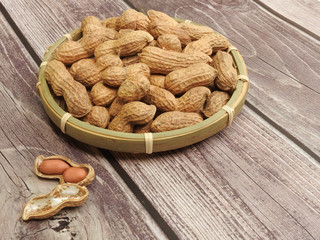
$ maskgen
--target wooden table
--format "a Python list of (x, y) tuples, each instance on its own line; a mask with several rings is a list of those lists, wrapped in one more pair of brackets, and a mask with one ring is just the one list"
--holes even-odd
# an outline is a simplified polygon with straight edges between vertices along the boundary
[[(320, 239), (320, 62), (320, 2), (316, 0), (287, 0), (281, 1), (267, 0), (229, 1), (208, 0), (142, 1), (135, 0), (89, 1), (1, 0), (0, 89), (0, 107), (1, 111), (0, 140), (0, 229), (0, 239), (208, 239)], [(85, 145), (65, 135), (53, 124), (45, 113), (35, 86), (39, 67), (46, 48), (66, 33), (80, 26), (81, 19), (88, 15), (94, 15), (102, 19), (119, 15), (128, 8), (134, 8), (144, 12), (150, 9), (160, 10), (172, 16), (208, 25), (226, 36), (239, 50), (247, 65), (251, 82), (246, 104), (231, 126), (204, 141), (182, 149), (149, 155), (112, 152)], [(48, 156), (57, 154), (66, 156), (78, 163), (90, 163), (96, 171), (96, 179), (88, 188), (91, 195), (82, 207), (65, 209), (47, 220), (22, 221), (21, 214), (24, 204), (33, 196), (50, 192), (58, 182), (38, 178), (33, 172), (33, 161), (38, 154)]]

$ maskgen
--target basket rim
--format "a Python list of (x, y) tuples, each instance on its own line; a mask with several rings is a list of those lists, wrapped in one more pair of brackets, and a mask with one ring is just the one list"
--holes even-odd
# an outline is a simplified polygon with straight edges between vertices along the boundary
[[(141, 144), (145, 144), (145, 134), (141, 133), (127, 133), (115, 131), (94, 126), (80, 120), (72, 116), (71, 115), (66, 124), (66, 133), (68, 136), (68, 129), (73, 128), (91, 135), (117, 141), (116, 140), (138, 142)], [(198, 132), (198, 131), (208, 129), (218, 122), (222, 121), (225, 122), (223, 128), (227, 127), (227, 125), (229, 114), (221, 108), (217, 113), (201, 122), (194, 125), (179, 129), (156, 133), (152, 133), (153, 142), (162, 141), (170, 139), (178, 138)], [(52, 117), (56, 119), (61, 119), (67, 112), (60, 107), (51, 95), (49, 87), (44, 75), (45, 67), (45, 66), (40, 66), (38, 80), (40, 83), (39, 92), (43, 105), (47, 105), (48, 109), (45, 111), (51, 111)], [(226, 105), (234, 109), (234, 118), (239, 113), (245, 100), (249, 87), (249, 82), (238, 80), (236, 86), (236, 88)], [(232, 49), (229, 53), (233, 58), (238, 74), (248, 76), (247, 69), (243, 59), (241, 55), (237, 49)], [(43, 62), (49, 61), (55, 49), (63, 42), (68, 39), (65, 35), (59, 39), (59, 40), (49, 47), (43, 59)], [(68, 33), (72, 36), (72, 39), (76, 40), (81, 37), (81, 30), (78, 28)], [(190, 142), (190, 144), (186, 143), (183, 147), (194, 143), (196, 142)], [(177, 148), (170, 148), (161, 151), (176, 149)], [(202, 25), (200, 24), (188, 21), (196, 25)], [(180, 19), (175, 19), (178, 21), (185, 21)], [(137, 152), (146, 152), (144, 151), (138, 150)], [(54, 123), (59, 127), (59, 126), (55, 121)], [(153, 152), (157, 152), (156, 148)], [(76, 138), (78, 137), (70, 136), (72, 137)]]

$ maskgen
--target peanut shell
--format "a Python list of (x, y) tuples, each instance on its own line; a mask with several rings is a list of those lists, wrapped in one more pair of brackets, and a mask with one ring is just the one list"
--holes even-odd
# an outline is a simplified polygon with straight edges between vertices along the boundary
[(176, 110), (177, 105), (177, 101), (174, 95), (169, 91), (165, 89), (156, 86), (150, 85), (150, 87), (148, 91), (143, 100), (148, 104), (152, 104), (156, 106), (158, 110), (166, 112), (168, 111), (172, 111)]
[(200, 112), (203, 108), (204, 104), (211, 92), (209, 88), (202, 86), (198, 87), (194, 87), (189, 90), (177, 100), (177, 110), (183, 112)]
[(195, 52), (193, 55), (189, 54), (170, 51), (165, 50), (155, 47), (147, 46), (149, 47), (145, 47), (139, 55), (140, 57), (140, 61), (148, 65), (152, 73), (168, 74), (173, 71), (181, 68), (185, 68), (195, 63), (209, 63), (213, 62), (211, 58), (205, 54), (200, 52)]
[(178, 94), (183, 93), (194, 87), (201, 86), (205, 86), (211, 84), (214, 80), (218, 72), (212, 67), (205, 63), (197, 63), (189, 66), (189, 67), (176, 70), (170, 73), (166, 76), (165, 83), (165, 88), (174, 94)]
[(117, 95), (119, 97), (123, 100), (127, 102), (132, 101), (137, 101), (142, 99), (146, 94), (149, 89), (150, 85), (150, 82), (147, 77), (146, 78), (143, 74), (139, 73), (139, 74), (129, 76), (121, 85), (118, 90)]
[(221, 51), (218, 51), (214, 57), (213, 58), (213, 65), (217, 70), (218, 71), (217, 78), (215, 82), (218, 88), (224, 91), (232, 91), (234, 90), (236, 86), (237, 70), (234, 68), (233, 63), (233, 59), (231, 55), (229, 53)]
[(93, 106), (92, 110), (82, 119), (85, 122), (87, 122), (92, 125), (103, 128), (106, 128), (109, 122), (110, 118), (107, 108), (100, 106)]
[(176, 111), (172, 111), (170, 112), (166, 112), (161, 114), (152, 122), (151, 127), (151, 131), (154, 132), (161, 132), (174, 130), (179, 129), (190, 126), (199, 123), (204, 120), (203, 119), (201, 115), (197, 113), (193, 113)]
[(48, 82), (51, 86), (54, 92), (58, 96), (62, 95), (66, 103), (69, 113), (76, 117), (82, 117), (90, 111), (92, 107), (91, 101), (86, 89), (82, 84), (74, 80), (73, 78), (62, 62), (55, 60), (50, 60), (46, 66), (45, 71), (45, 77)]
[(225, 105), (226, 105), (230, 98), (229, 94), (227, 92), (219, 91), (213, 91), (209, 96), (202, 111), (202, 112), (207, 118), (212, 116), (216, 113)]
[(167, 76), (163, 75), (155, 74), (151, 74), (150, 77), (150, 84), (161, 88), (165, 88), (165, 77)]
[(72, 207), (81, 206), (86, 200), (89, 194), (89, 193), (86, 187), (75, 184), (67, 183), (69, 184), (61, 184), (56, 186), (51, 192), (47, 194), (34, 197), (27, 202), (23, 210), (22, 219), (26, 221), (32, 219), (45, 219), (50, 217), (58, 213), (62, 209), (66, 207)]
[(162, 12), (154, 10), (149, 10), (148, 9), (147, 14), (150, 20), (156, 21), (160, 21), (167, 25), (177, 26), (178, 24), (178, 22), (174, 19), (168, 15)]
[[(179, 39), (176, 35), (172, 34), (162, 34), (164, 35), (160, 35), (157, 40), (157, 46), (162, 49), (175, 51), (180, 52), (182, 51), (182, 48), (181, 43)], [(189, 42), (188, 46), (190, 44)]]
[(93, 86), (90, 93), (91, 93), (92, 101), (95, 105), (102, 106), (109, 106), (117, 96), (117, 89), (106, 86), (102, 81), (100, 81)]
[(138, 101), (134, 101), (127, 103), (122, 107), (120, 112), (110, 123), (108, 127), (108, 129), (116, 131), (127, 132), (133, 132), (134, 126), (137, 125), (142, 125), (146, 124), (152, 120), (154, 116), (156, 111), (156, 107), (153, 105), (148, 105), (142, 102)]
[(81, 186), (86, 186), (90, 184), (94, 180), (95, 176), (95, 172), (91, 165), (87, 164), (77, 164), (68, 158), (60, 155), (45, 157), (41, 155), (37, 157), (36, 158), (34, 162), (34, 170), (37, 176), (48, 179), (59, 179), (60, 184), (64, 184), (66, 183), (62, 176), (63, 175), (51, 175), (43, 174), (39, 169), (40, 164), (45, 160), (54, 160), (58, 159), (64, 161), (69, 165), (72, 167), (76, 167), (83, 168), (87, 169), (88, 173), (86, 177), (86, 178), (79, 182), (77, 184)]
[(120, 111), (123, 106), (126, 102), (119, 97), (117, 96), (111, 104), (109, 108), (109, 110), (110, 118), (114, 118)]
[(192, 23), (183, 22), (178, 24), (178, 26), (182, 29), (188, 34), (192, 41), (198, 40), (199, 39), (203, 36), (209, 34), (215, 33), (213, 29), (207, 26), (200, 25), (196, 25)]
[(177, 36), (177, 37), (183, 46), (184, 44), (184, 46), (191, 42), (191, 40), (188, 34), (182, 29), (177, 26), (172, 25), (168, 25), (164, 22), (156, 20), (152, 20), (149, 25), (148, 30), (152, 36), (156, 39), (158, 39), (161, 35), (168, 34), (172, 34)]
[(198, 51), (202, 52), (210, 56), (214, 52), (218, 51), (219, 50), (224, 50), (228, 48), (229, 44), (228, 40), (223, 36), (219, 34), (208, 34), (203, 36), (198, 40), (194, 41), (188, 44), (183, 51), (183, 52), (192, 54), (193, 52)]
[(101, 72), (101, 78), (104, 84), (105, 84), (112, 87), (118, 87), (126, 80), (127, 76), (127, 71), (125, 67), (119, 66), (112, 66), (108, 68)]
[(120, 38), (116, 40), (112, 40), (106, 41), (98, 46), (95, 50), (94, 54), (96, 58), (98, 58), (103, 55), (113, 53), (120, 54), (121, 57), (126, 56), (131, 56), (141, 52), (144, 47), (148, 45), (147, 44), (153, 40), (153, 38), (148, 32), (140, 30), (135, 31), (131, 32), (125, 34)]

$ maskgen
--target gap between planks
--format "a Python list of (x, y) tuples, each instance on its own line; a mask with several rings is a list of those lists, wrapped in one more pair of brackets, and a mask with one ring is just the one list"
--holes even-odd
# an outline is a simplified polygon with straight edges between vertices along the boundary
[(310, 36), (314, 38), (319, 41), (320, 41), (320, 36), (314, 33), (306, 28), (295, 22), (286, 17), (270, 7), (261, 1), (259, 0), (253, 0), (256, 4), (264, 9), (271, 14), (272, 14), (276, 17), (280, 19), (297, 28), (305, 33)]

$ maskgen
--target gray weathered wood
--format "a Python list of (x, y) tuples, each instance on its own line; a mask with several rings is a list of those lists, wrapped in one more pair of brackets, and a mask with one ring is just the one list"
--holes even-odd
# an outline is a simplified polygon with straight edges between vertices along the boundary
[(151, 156), (114, 153), (119, 162), (162, 214), (165, 219), (182, 239), (204, 239), (209, 236), (214, 239), (318, 239), (320, 235), (319, 227), (320, 221), (320, 166), (302, 151), (294, 150), (289, 140), (259, 118), (250, 109), (244, 108), (242, 114), (237, 117), (232, 126), (217, 135), (191, 147), (165, 153), (154, 154)]
[[(241, 238), (250, 239), (319, 239), (319, 184), (319, 165), (293, 143), (249, 109), (246, 106), (231, 127), (203, 142), (187, 148), (166, 153), (154, 154), (150, 156), (114, 153), (115, 157), (126, 171), (181, 239), (237, 239)], [(281, 62), (271, 49), (265, 56), (259, 46), (262, 36), (255, 40), (253, 31), (249, 32), (252, 36), (247, 40), (241, 37), (241, 41), (234, 37), (245, 33), (243, 29), (248, 30), (244, 25), (238, 26), (234, 23), (235, 28), (232, 40), (236, 39), (240, 50), (245, 55), (253, 83), (249, 98), (257, 107), (261, 105), (268, 110), (265, 115), (271, 117), (269, 104), (274, 107), (279, 92), (272, 93), (269, 84), (279, 83), (278, 78), (285, 76), (279, 69), (269, 66)], [(252, 15), (261, 13), (252, 4), (227, 6), (210, 2), (214, 8), (206, 7), (201, 3), (188, 2), (183, 4), (179, 0), (166, 5), (160, 2), (150, 1), (148, 2), (139, 2), (141, 8), (157, 8), (182, 18), (186, 18), (205, 23), (213, 13), (217, 12), (216, 24), (211, 23), (214, 29), (233, 32), (231, 26), (224, 27), (228, 21), (222, 17), (232, 18), (232, 11), (244, 9), (242, 13), (237, 13), (235, 19), (243, 21), (250, 16), (256, 21), (261, 24), (258, 18), (250, 15), (252, 9)], [(38, 38), (30, 34), (36, 28), (42, 38), (50, 39), (49, 33), (36, 22), (29, 22), (29, 20), (19, 20), (18, 14), (9, 10), (18, 25), (23, 30), (38, 54), (42, 54), (41, 45)], [(46, 13), (54, 20), (58, 14), (54, 3), (38, 8), (29, 7), (24, 2), (20, 2), (27, 12), (36, 16)], [(79, 21), (74, 12), (58, 21), (68, 20), (70, 25)], [(276, 81), (264, 83), (267, 75), (273, 75)], [(66, 32), (68, 24), (56, 34), (57, 38)], [(71, 8), (74, 2), (64, 4), (64, 12)], [(292, 85), (291, 78), (284, 77), (284, 84)], [(295, 64), (280, 67), (294, 71)], [(314, 125), (306, 126), (300, 126), (309, 133)], [(270, 101), (262, 102), (271, 93)], [(14, 6), (13, 2), (6, 1), (7, 6)], [(274, 108), (275, 114), (279, 115), (281, 111)], [(22, 11), (19, 6), (15, 6), (15, 11)], [(287, 92), (279, 94), (285, 99)], [(302, 105), (296, 104), (299, 113)], [(295, 32), (290, 33), (299, 34), (295, 37), (306, 37)], [(266, 14), (261, 19), (275, 20), (272, 18), (264, 18)], [(88, 6), (87, 11), (95, 11)], [(270, 48), (265, 43), (262, 48)], [(67, 142), (72, 141), (64, 136)], [(270, 35), (274, 30), (270, 27)], [(302, 87), (306, 94), (310, 93)], [(105, 14), (100, 10), (98, 14)], [(261, 97), (261, 92), (266, 94)], [(290, 122), (295, 121), (290, 117)], [(101, 175), (104, 169), (100, 169)], [(254, 76), (261, 80), (256, 80)]]
[[(36, 91), (35, 84), (38, 68), (1, 14), (0, 17), (1, 34), (0, 55), (1, 62), (0, 75), (0, 113), (0, 135), (1, 139), (0, 146), (0, 202), (1, 206), (0, 217), (0, 225), (1, 239), (151, 239), (161, 239), (166, 238), (157, 225), (112, 167), (96, 149), (82, 144), (62, 135), (57, 129), (53, 128), (44, 111)], [(64, 155), (78, 163), (90, 163), (96, 171), (96, 180), (88, 186), (89, 198), (83, 206), (74, 209), (70, 208), (64, 210), (47, 220), (24, 222), (21, 218), (22, 209), (30, 198), (38, 195), (48, 193), (59, 183), (55, 180), (39, 179), (33, 171), (33, 161), (37, 155)]]
[(316, 17), (320, 15), (320, 1), (316, 0), (311, 1), (309, 0), (285, 0), (281, 1), (263, 0), (255, 0), (258, 4), (267, 9), (267, 11), (271, 11), (272, 13), (293, 25), (306, 31), (320, 40), (320, 27), (318, 23), (318, 18)]

